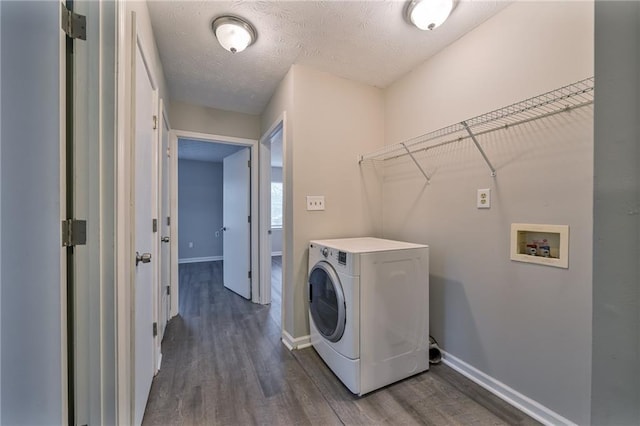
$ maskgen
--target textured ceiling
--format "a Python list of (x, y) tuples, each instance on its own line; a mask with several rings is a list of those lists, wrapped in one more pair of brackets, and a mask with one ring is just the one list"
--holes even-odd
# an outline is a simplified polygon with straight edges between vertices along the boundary
[[(292, 64), (299, 64), (378, 87), (385, 87), (505, 7), (509, 2), (497, 0), (459, 0), (449, 19), (440, 27), (433, 31), (422, 31), (406, 23), (403, 16), (406, 1), (357, 1), (165, 1), (151, 0), (148, 4), (155, 37), (172, 99), (198, 105), (259, 115)], [(213, 18), (223, 14), (232, 14), (244, 17), (254, 25), (258, 34), (257, 42), (242, 53), (233, 54), (223, 49), (217, 42), (210, 27)]]

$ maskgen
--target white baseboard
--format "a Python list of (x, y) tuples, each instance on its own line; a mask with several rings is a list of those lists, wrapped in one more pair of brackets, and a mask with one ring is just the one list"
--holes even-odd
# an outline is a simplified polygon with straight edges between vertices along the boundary
[(310, 336), (308, 335), (297, 338), (293, 338), (289, 333), (283, 330), (282, 333), (281, 339), (284, 345), (290, 350), (294, 350), (303, 349), (311, 346)]
[(274, 256), (282, 256), (282, 251), (273, 251), (271, 254), (272, 258)]
[(160, 353), (158, 359), (157, 367), (157, 371), (159, 371), (161, 369), (162, 357), (162, 353)]
[(442, 362), (497, 396), (535, 419), (546, 425), (562, 425), (575, 426), (575, 423), (572, 422), (539, 403), (511, 388), (505, 384), (493, 378), (458, 358), (452, 355), (442, 351)]
[(180, 264), (189, 263), (193, 263), (206, 262), (223, 260), (223, 256), (211, 256), (209, 257), (205, 257), (187, 258), (179, 259), (178, 262)]

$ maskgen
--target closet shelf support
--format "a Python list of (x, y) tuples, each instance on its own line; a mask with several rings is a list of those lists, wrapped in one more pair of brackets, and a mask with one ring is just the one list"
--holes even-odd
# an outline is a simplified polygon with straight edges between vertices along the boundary
[(406, 143), (401, 143), (402, 146), (418, 168), (425, 178), (428, 185), (430, 182), (430, 178), (416, 159), (413, 154), (410, 150), (405, 144)]
[(486, 154), (478, 142), (474, 134), (469, 127), (466, 122), (467, 121), (462, 121), (461, 124), (465, 129), (474, 143), (476, 147), (482, 156), (491, 171), (491, 176), (494, 177), (496, 176), (496, 171), (488, 158)]

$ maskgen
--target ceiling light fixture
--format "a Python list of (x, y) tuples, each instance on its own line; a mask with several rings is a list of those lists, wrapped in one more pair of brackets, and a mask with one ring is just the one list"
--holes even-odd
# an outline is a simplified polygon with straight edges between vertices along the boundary
[(406, 10), (406, 19), (421, 30), (433, 30), (442, 24), (448, 17), (453, 9), (454, 4), (454, 0), (411, 0), (408, 4)]
[(213, 31), (218, 41), (223, 48), (232, 53), (240, 52), (244, 50), (249, 46), (254, 43), (257, 38), (257, 34), (254, 28), (250, 23), (243, 19), (235, 16), (225, 15), (214, 19), (212, 26)]

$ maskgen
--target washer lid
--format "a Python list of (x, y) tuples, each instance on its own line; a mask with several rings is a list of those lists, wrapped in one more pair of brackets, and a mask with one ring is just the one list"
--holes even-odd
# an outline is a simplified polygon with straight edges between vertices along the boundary
[(353, 253), (364, 253), (384, 251), (421, 248), (429, 247), (427, 245), (417, 244), (406, 242), (368, 237), (362, 238), (354, 238), (323, 240), (315, 240), (310, 242), (310, 243), (333, 248), (337, 250)]

